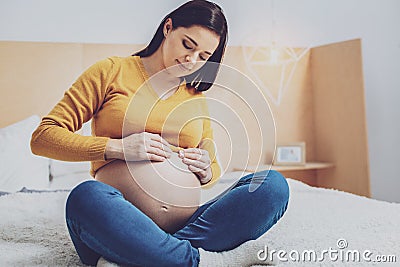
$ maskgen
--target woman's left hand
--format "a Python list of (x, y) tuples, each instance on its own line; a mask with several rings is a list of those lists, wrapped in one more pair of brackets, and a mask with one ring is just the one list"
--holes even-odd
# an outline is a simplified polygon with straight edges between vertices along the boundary
[(182, 162), (188, 165), (188, 169), (194, 173), (199, 179), (201, 184), (204, 184), (210, 181), (212, 177), (212, 174), (210, 166), (211, 162), (208, 151), (203, 149), (197, 148), (186, 148), (188, 149), (183, 149), (179, 151), (179, 157), (182, 158)]

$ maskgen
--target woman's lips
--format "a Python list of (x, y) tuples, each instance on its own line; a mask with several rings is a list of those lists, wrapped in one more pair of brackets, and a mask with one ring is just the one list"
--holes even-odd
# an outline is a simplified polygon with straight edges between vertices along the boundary
[(176, 61), (182, 70), (183, 68), (184, 71), (188, 71), (187, 72), (191, 70), (189, 69), (182, 64), (179, 60), (176, 60)]

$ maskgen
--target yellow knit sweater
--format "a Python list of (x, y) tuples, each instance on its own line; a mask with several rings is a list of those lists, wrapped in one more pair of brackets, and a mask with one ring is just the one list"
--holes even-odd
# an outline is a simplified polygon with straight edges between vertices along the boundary
[[(188, 88), (183, 81), (173, 95), (164, 100), (160, 98), (148, 82), (149, 78), (139, 57), (135, 56), (123, 57), (111, 57), (96, 63), (86, 70), (65, 93), (63, 98), (58, 102), (48, 115), (43, 117), (39, 126), (32, 134), (31, 149), (34, 154), (65, 161), (91, 161), (90, 175), (94, 177), (97, 170), (116, 159), (105, 160), (105, 150), (107, 142), (110, 138), (120, 139), (131, 134), (145, 131), (159, 134), (173, 146), (184, 148), (199, 147), (207, 150), (212, 161), (211, 168), (213, 176), (207, 187), (215, 183), (220, 176), (221, 170), (217, 160), (207, 105), (204, 95), (193, 88)], [(74, 133), (92, 118), (92, 136), (84, 136)]]

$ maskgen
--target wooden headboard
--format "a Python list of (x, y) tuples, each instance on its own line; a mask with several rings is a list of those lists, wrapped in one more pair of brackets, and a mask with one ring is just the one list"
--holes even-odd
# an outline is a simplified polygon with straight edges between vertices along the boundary
[(84, 69), (99, 60), (112, 55), (129, 55), (138, 50), (143, 45), (116, 45), (57, 43), (23, 42), (0, 42), (0, 55), (1, 59), (0, 72), (0, 88), (2, 95), (0, 105), (0, 111), (2, 115), (0, 121), (0, 128), (22, 119), (30, 115), (35, 114), (42, 116), (48, 113), (57, 102), (62, 98), (63, 94), (71, 85)]
[[(320, 186), (331, 187), (365, 196), (370, 196), (368, 160), (361, 53), (361, 40), (353, 40), (334, 44), (313, 48), (299, 61), (291, 82), (286, 89), (279, 104), (269, 101), (276, 128), (276, 139), (277, 143), (306, 141), (306, 158), (310, 161), (327, 161), (334, 164), (336, 168), (317, 173), (315, 179)], [(0, 45), (0, 93), (0, 128), (35, 114), (45, 116), (61, 98), (63, 94), (83, 71), (92, 64), (109, 56), (128, 56), (141, 49), (142, 45), (19, 42), (2, 41)], [(261, 136), (252, 129), (248, 129), (251, 146), (250, 155), (260, 147), (260, 137), (264, 142), (261, 153), (261, 163), (270, 163), (273, 156), (274, 135)], [(228, 47), (224, 63), (237, 69), (252, 78), (252, 74), (247, 69), (242, 47)], [(224, 168), (229, 171), (239, 164), (242, 159), (225, 154), (225, 134), (217, 130), (215, 135), (216, 143), (221, 144), (220, 159)], [(206, 94), (212, 97), (230, 102), (224, 92), (213, 88)], [(245, 93), (246, 87), (240, 80), (235, 81), (236, 77), (230, 77), (237, 85), (236, 90), (240, 93)], [(260, 76), (270, 81), (281, 78), (268, 75), (268, 69), (260, 69)], [(258, 157), (250, 158), (248, 164), (257, 164)], [(272, 133), (275, 129), (267, 129)], [(342, 129), (346, 129), (344, 136)]]

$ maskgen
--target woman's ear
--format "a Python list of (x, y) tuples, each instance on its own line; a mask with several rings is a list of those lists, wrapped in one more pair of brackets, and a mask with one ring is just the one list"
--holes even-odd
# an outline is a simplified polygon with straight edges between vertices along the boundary
[(165, 38), (166, 37), (168, 33), (172, 30), (172, 19), (170, 18), (168, 18), (165, 23), (164, 26), (164, 30), (163, 28), (164, 34)]

